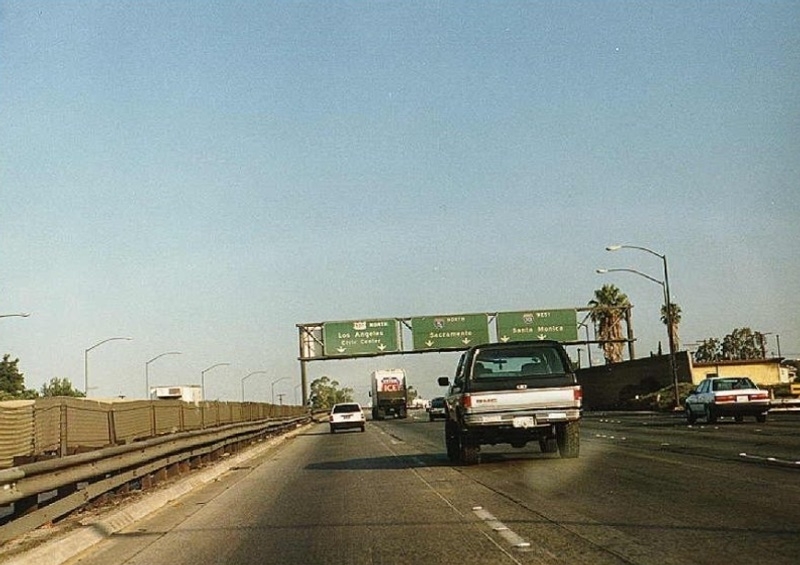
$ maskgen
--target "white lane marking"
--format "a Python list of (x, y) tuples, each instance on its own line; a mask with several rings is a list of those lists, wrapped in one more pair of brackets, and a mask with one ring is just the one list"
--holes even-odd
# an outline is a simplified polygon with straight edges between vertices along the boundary
[[(411, 473), (427, 487), (429, 491), (439, 498), (446, 505), (459, 516), (466, 519), (465, 514), (460, 511), (453, 503), (436, 488), (415, 468), (410, 468)], [(511, 561), (517, 565), (523, 565), (520, 561), (505, 548), (498, 543), (491, 535), (474, 525), (475, 528), (492, 544)], [(395, 457), (399, 457), (398, 453), (394, 451), (390, 445), (383, 443), (384, 447)]]
[(482, 507), (478, 506), (472, 508), (474, 513), (480, 520), (485, 522), (492, 530), (496, 532), (511, 545), (514, 549), (525, 550), (531, 548), (531, 543), (527, 541), (510, 529), (497, 519), (489, 512)]

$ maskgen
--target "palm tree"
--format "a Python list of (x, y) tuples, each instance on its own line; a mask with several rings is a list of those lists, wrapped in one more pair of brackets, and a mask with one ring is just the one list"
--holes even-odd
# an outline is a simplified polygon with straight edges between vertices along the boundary
[(603, 350), (606, 363), (617, 363), (622, 361), (623, 342), (622, 325), (625, 310), (631, 306), (627, 296), (623, 293), (614, 284), (607, 284), (594, 292), (595, 298), (588, 303), (591, 308), (590, 316), (595, 325), (596, 332), (600, 341), (600, 346)]
[(661, 320), (666, 326), (671, 319), (671, 327), (669, 330), (669, 335), (672, 340), (672, 349), (669, 351), (678, 351), (680, 342), (678, 330), (681, 319), (681, 310), (680, 306), (674, 303), (670, 303), (669, 317), (667, 315), (668, 311), (666, 305), (662, 305), (661, 310)]

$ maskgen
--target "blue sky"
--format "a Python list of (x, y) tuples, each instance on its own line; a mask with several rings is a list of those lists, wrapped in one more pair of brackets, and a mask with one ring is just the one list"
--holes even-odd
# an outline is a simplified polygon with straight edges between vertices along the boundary
[[(18, 359), (28, 387), (38, 388), (52, 377), (67, 377), (82, 389), (85, 349), (110, 336), (133, 337), (96, 347), (88, 356), (92, 396), (144, 396), (145, 362), (166, 351), (181, 351), (149, 364), (150, 384), (199, 384), (201, 370), (219, 362), (231, 363), (206, 374), (207, 397), (239, 400), (242, 377), (254, 371), (268, 371), (247, 380), (247, 399), (268, 399), (273, 389), (293, 401), (299, 381), (296, 324), (332, 320), (584, 306), (603, 283), (617, 284), (634, 303), (634, 324), (641, 356), (666, 343), (658, 285), (628, 273), (597, 275), (596, 268), (634, 268), (661, 279), (661, 261), (634, 249), (608, 253), (604, 246), (624, 242), (667, 254), (673, 301), (683, 308), (682, 341), (723, 336), (739, 326), (779, 335), (783, 355), (800, 356), (798, 243), (800, 239), (800, 2), (245, 2), (0, 2), (0, 259), (0, 313), (30, 312), (30, 318), (0, 318), (0, 351)], [(310, 380), (326, 373), (361, 392), (371, 369), (401, 365), (426, 397), (436, 393), (435, 376), (452, 372), (454, 354), (435, 354), (309, 364)]]

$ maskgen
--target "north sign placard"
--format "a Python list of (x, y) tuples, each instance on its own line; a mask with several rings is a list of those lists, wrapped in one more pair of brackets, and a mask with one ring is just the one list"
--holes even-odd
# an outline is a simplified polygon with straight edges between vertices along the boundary
[(328, 357), (341, 356), (373, 355), (385, 353), (396, 352), (400, 350), (398, 323), (395, 319), (375, 319), (371, 320), (333, 322), (324, 322), (323, 329), (324, 355)]
[(504, 342), (530, 340), (553, 340), (563, 342), (576, 341), (578, 337), (577, 312), (574, 308), (555, 310), (527, 311), (523, 312), (502, 312), (497, 314), (496, 323), (498, 340)]
[(411, 325), (414, 350), (457, 348), (464, 348), (489, 341), (489, 326), (486, 314), (458, 314), (415, 318), (411, 318)]

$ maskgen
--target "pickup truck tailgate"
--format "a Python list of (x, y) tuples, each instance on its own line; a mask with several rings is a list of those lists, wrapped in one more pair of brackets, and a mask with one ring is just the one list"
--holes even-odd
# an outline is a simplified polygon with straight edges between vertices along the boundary
[[(465, 395), (463, 408), (465, 420), (468, 424), (479, 425), (513, 425), (517, 427), (525, 427), (545, 425), (555, 422), (574, 420), (580, 418), (581, 402), (581, 394), (580, 387), (576, 385), (564, 387), (484, 392)], [(526, 420), (519, 420), (524, 416)]]

